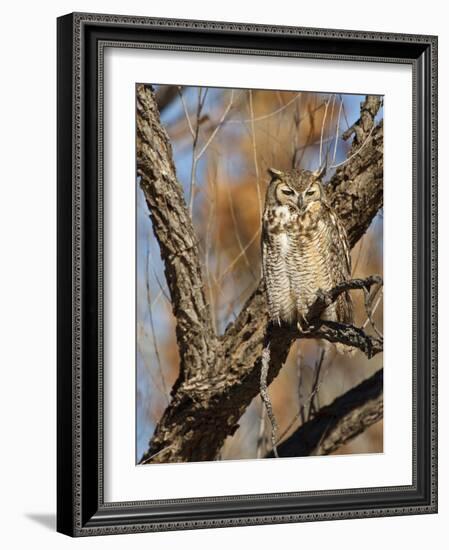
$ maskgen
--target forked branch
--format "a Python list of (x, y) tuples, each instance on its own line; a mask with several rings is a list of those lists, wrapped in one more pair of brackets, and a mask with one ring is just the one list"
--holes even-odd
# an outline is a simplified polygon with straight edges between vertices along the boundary
[[(161, 124), (153, 92), (148, 86), (139, 86), (137, 92), (137, 143), (138, 173), (153, 223), (154, 233), (159, 243), (177, 326), (176, 330), (181, 361), (181, 373), (172, 390), (172, 398), (157, 426), (141, 463), (212, 460), (216, 458), (226, 437), (233, 434), (244, 411), (259, 392), (262, 352), (268, 336), (270, 343), (270, 354), (266, 380), (267, 386), (277, 376), (288, 355), (292, 343), (298, 336), (297, 332), (269, 326), (263, 281), (245, 304), (238, 316), (221, 337), (216, 336), (205, 294), (197, 244), (192, 222), (176, 174), (169, 140)], [(328, 199), (340, 216), (352, 247), (366, 231), (382, 205), (383, 189), (383, 123), (375, 124), (374, 118), (380, 106), (380, 98), (368, 95), (362, 107), (361, 121), (357, 127), (357, 141), (371, 135), (362, 155), (356, 154), (343, 166), (338, 169), (327, 187)], [(360, 329), (323, 321), (315, 324), (309, 337), (344, 343), (359, 348), (370, 357), (382, 350), (380, 341), (367, 335)], [(318, 309), (330, 298), (324, 294), (323, 304), (314, 306)], [(352, 154), (361, 146), (358, 142), (353, 147)]]
[[(287, 439), (276, 447), (280, 457), (295, 457), (330, 454), (378, 421), (383, 417), (383, 369), (380, 369), (372, 376), (337, 398), (329, 405), (320, 409), (314, 418), (301, 426)], [(272, 452), (267, 457), (273, 457)]]

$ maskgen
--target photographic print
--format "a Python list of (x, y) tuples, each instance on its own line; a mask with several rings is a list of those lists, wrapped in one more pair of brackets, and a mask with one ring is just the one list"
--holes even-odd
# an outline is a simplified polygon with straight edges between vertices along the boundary
[(437, 512), (437, 36), (76, 13), (58, 17), (58, 477), (57, 531), (73, 536), (83, 536), (433, 513)]
[(144, 83), (136, 85), (136, 464), (256, 459), (383, 452), (383, 96), (326, 92), (219, 88)]

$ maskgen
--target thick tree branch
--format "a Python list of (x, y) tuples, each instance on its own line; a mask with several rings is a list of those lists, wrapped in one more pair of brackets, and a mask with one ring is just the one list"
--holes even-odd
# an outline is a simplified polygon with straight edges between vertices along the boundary
[(318, 292), (315, 302), (310, 306), (307, 319), (309, 323), (313, 321), (313, 319), (319, 318), (326, 308), (334, 302), (343, 293), (348, 290), (360, 289), (364, 290), (368, 290), (375, 284), (381, 285), (383, 282), (381, 276), (371, 276), (364, 279), (354, 279), (343, 282), (328, 291), (321, 289)]
[(353, 348), (356, 348), (363, 352), (369, 359), (373, 357), (377, 354), (383, 351), (383, 342), (381, 339), (369, 336), (361, 329), (351, 325), (347, 325), (330, 321), (317, 321), (316, 325), (311, 331), (306, 334), (299, 334), (297, 338), (306, 338), (323, 339), (333, 343), (341, 343)]
[(176, 178), (176, 172), (172, 157), (172, 150), (167, 134), (161, 124), (153, 90), (140, 84), (137, 88), (137, 172), (141, 179), (140, 184), (147, 202), (155, 234), (159, 244), (165, 267), (165, 272), (175, 316), (177, 320), (177, 338), (181, 362), (181, 380), (200, 370), (213, 370), (216, 364), (217, 340), (211, 317), (210, 309), (205, 297), (203, 279), (199, 257), (199, 252), (191, 218), (188, 214), (182, 189)]
[[(297, 331), (269, 325), (264, 290), (262, 281), (257, 289), (247, 301), (239, 315), (217, 342), (211, 323), (209, 309), (204, 296), (202, 279), (194, 233), (176, 177), (167, 136), (161, 127), (153, 95), (150, 89), (142, 86), (138, 90), (138, 169), (142, 179), (142, 186), (152, 217), (155, 234), (160, 244), (177, 323), (177, 333), (181, 359), (181, 374), (172, 391), (172, 400), (161, 419), (141, 463), (214, 460), (226, 437), (234, 433), (243, 412), (259, 391), (262, 348), (270, 341), (270, 361), (267, 380), (268, 385), (277, 376), (288, 355), (292, 343), (298, 336)], [(363, 121), (358, 124), (358, 139), (371, 135), (360, 156), (354, 153), (346, 165), (339, 167), (327, 188), (329, 199), (341, 216), (352, 247), (366, 230), (382, 205), (382, 123), (373, 128), (375, 115), (380, 107), (380, 98), (368, 96), (362, 107)], [(360, 348), (370, 357), (382, 349), (380, 342), (370, 338), (360, 329), (328, 322), (318, 322), (314, 327), (315, 332), (306, 336), (341, 342)]]
[[(383, 417), (383, 369), (381, 369), (372, 376), (334, 400), (331, 404), (320, 409), (314, 418), (301, 426), (286, 440), (277, 446), (279, 457), (293, 457), (330, 454), (378, 421)], [(267, 457), (273, 457), (272, 452)]]
[(179, 91), (182, 91), (183, 87), (181, 86), (171, 86), (161, 86), (156, 93), (156, 101), (158, 109), (161, 114), (167, 107), (171, 105), (173, 101), (178, 97)]
[[(382, 119), (375, 127), (375, 117), (381, 106), (381, 99), (377, 96), (367, 96), (365, 100), (361, 105), (361, 117), (351, 128), (351, 132), (346, 131), (346, 140), (353, 134), (355, 135), (351, 148), (348, 154), (349, 161), (338, 168), (327, 186), (328, 197), (344, 224), (352, 248), (366, 231), (377, 213), (383, 205), (383, 123)], [(369, 136), (369, 139), (359, 154), (355, 153)]]

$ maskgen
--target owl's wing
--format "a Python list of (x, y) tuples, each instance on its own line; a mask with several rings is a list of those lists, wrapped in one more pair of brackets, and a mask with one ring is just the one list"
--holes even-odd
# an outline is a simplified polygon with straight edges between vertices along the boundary
[[(342, 223), (336, 214), (331, 210), (329, 211), (330, 219), (333, 229), (333, 233), (331, 246), (333, 250), (331, 265), (333, 281), (337, 284), (346, 280), (350, 280), (352, 274), (350, 249), (346, 231)], [(337, 316), (339, 321), (345, 323), (349, 324), (353, 322), (353, 306), (351, 297), (348, 291), (339, 296), (336, 302)]]
[(343, 274), (342, 280), (346, 280), (351, 278), (351, 259), (349, 243), (346, 231), (342, 223), (336, 214), (331, 210), (329, 210), (330, 219), (335, 231), (335, 235), (334, 244), (337, 249), (338, 257), (344, 259), (341, 266), (342, 276)]

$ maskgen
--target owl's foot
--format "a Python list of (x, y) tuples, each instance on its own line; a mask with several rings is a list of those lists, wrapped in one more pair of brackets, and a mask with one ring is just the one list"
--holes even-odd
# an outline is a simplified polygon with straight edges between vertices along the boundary
[(310, 325), (305, 317), (301, 316), (299, 316), (297, 323), (297, 327), (299, 332), (303, 334), (307, 334), (311, 332), (311, 328)]

